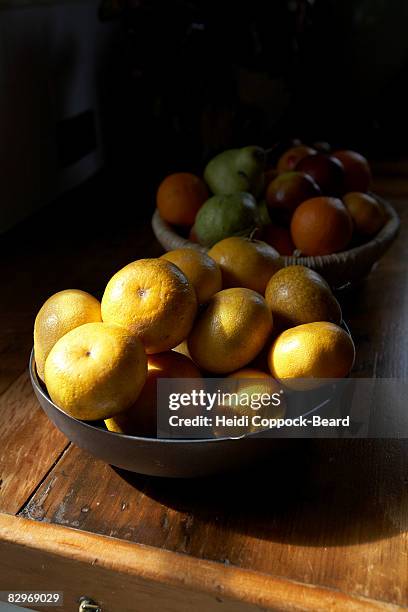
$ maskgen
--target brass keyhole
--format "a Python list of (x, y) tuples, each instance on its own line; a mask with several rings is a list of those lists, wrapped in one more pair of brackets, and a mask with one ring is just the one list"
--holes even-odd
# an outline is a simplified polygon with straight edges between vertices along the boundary
[(80, 604), (79, 607), (79, 612), (102, 612), (102, 608), (94, 601), (88, 597), (82, 596), (79, 600)]

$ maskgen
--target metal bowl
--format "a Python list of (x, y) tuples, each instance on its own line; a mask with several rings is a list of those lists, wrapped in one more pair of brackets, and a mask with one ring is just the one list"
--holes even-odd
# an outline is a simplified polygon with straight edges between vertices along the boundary
[[(206, 476), (235, 469), (265, 457), (286, 447), (291, 441), (284, 438), (266, 437), (255, 434), (249, 434), (238, 438), (224, 437), (205, 439), (172, 439), (137, 437), (108, 431), (102, 422), (89, 422), (81, 421), (67, 414), (51, 400), (44, 386), (37, 375), (33, 350), (29, 364), (30, 379), (36, 396), (42, 408), (52, 422), (69, 440), (95, 457), (119, 468), (144, 475), (177, 478), (189, 478)], [(321, 410), (324, 405), (330, 404), (336, 393), (333, 388), (323, 392), (323, 401), (314, 399), (312, 403), (306, 408), (303, 402), (294, 410), (296, 414), (305, 416)]]
[(281, 441), (249, 437), (237, 439), (229, 438), (219, 438), (204, 440), (175, 440), (138, 437), (110, 432), (101, 424), (81, 421), (67, 414), (51, 400), (39, 379), (36, 371), (34, 355), (32, 350), (29, 366), (30, 378), (36, 396), (42, 408), (52, 422), (69, 440), (95, 457), (119, 468), (145, 475), (178, 478), (187, 478), (210, 475), (235, 468), (244, 465), (269, 453), (272, 446)]

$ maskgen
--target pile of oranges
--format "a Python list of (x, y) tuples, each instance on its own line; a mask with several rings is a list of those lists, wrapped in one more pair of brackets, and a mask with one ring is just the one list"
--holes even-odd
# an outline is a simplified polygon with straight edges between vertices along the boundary
[(34, 351), (38, 376), (45, 384), (51, 399), (61, 408), (75, 418), (93, 421), (103, 419), (108, 430), (135, 435), (156, 436), (156, 385), (159, 378), (177, 378), (186, 381), (210, 376), (236, 378), (242, 392), (248, 378), (250, 389), (256, 388), (254, 377), (273, 390), (279, 385), (297, 389), (298, 379), (309, 381), (303, 389), (321, 384), (321, 379), (347, 376), (354, 362), (354, 346), (350, 336), (341, 328), (341, 308), (326, 282), (316, 273), (302, 266), (282, 267), (281, 258), (274, 248), (263, 242), (243, 237), (231, 237), (218, 242), (208, 254), (188, 248), (167, 252), (161, 258), (136, 260), (117, 272), (107, 283), (101, 302), (86, 292), (78, 290), (61, 291), (48, 299), (37, 314), (34, 329)]
[[(253, 227), (249, 235), (228, 235), (212, 241), (208, 252), (190, 247), (167, 252), (159, 258), (136, 260), (118, 271), (107, 283), (101, 301), (83, 291), (71, 289), (54, 294), (44, 304), (37, 315), (34, 328), (34, 351), (38, 376), (44, 383), (52, 400), (71, 416), (84, 420), (103, 420), (109, 430), (125, 434), (155, 436), (157, 421), (156, 389), (159, 378), (175, 378), (188, 381), (210, 377), (236, 378), (240, 390), (257, 387), (252, 379), (258, 379), (263, 388), (311, 389), (326, 379), (346, 377), (353, 366), (355, 351), (352, 339), (342, 326), (341, 308), (326, 281), (314, 271), (302, 266), (283, 266), (282, 254), (324, 255), (347, 249), (353, 241), (364, 240), (377, 233), (385, 222), (385, 215), (380, 203), (368, 193), (371, 175), (367, 160), (353, 151), (323, 153), (302, 144), (285, 151), (274, 168), (258, 170), (260, 148), (247, 147), (248, 173), (238, 170), (238, 179), (252, 188), (250, 208), (256, 210), (262, 240), (254, 238)], [(157, 191), (157, 207), (163, 219), (183, 230), (193, 241), (197, 240), (194, 229), (197, 215), (211, 195), (204, 179), (182, 171), (165, 178)], [(213, 164), (209, 182), (222, 193), (222, 176)], [(232, 168), (234, 151), (224, 157)], [(224, 207), (234, 200), (223, 198)]]

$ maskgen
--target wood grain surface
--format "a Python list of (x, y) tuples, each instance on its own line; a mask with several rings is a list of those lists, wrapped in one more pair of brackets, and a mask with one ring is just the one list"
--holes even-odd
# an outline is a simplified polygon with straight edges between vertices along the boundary
[(17, 513), (22, 506), (67, 447), (70, 442), (55, 428), (50, 428), (48, 419), (39, 406), (33, 394), (31, 384), (27, 374), (22, 374), (0, 397), (0, 511), (13, 514)]
[(408, 447), (398, 442), (329, 440), (314, 443), (293, 441), (288, 450), (271, 459), (270, 464), (251, 468), (237, 475), (193, 481), (158, 480), (119, 472), (89, 456), (75, 447), (71, 447), (24, 510), (23, 515), (29, 519), (43, 515), (47, 521), (191, 555), (298, 581), (337, 589), (353, 595), (381, 599), (403, 605), (408, 601), (408, 562), (407, 558), (408, 500), (406, 485), (408, 470)]
[[(80, 235), (67, 253), (69, 236), (47, 246), (47, 256), (35, 244), (30, 262), (6, 249), (4, 262), (9, 290), (0, 305), (1, 322), (0, 345), (3, 364), (0, 377), (0, 402), (0, 512), (21, 512), (22, 517), (69, 527), (187, 555), (190, 559), (215, 561), (222, 572), (227, 567), (288, 580), (292, 584), (312, 585), (357, 599), (361, 597), (402, 606), (408, 606), (408, 446), (406, 441), (353, 440), (291, 441), (286, 450), (271, 457), (269, 464), (250, 466), (240, 474), (196, 481), (167, 481), (127, 474), (110, 468), (71, 445), (64, 453), (64, 440), (42, 414), (30, 392), (26, 368), (35, 313), (42, 301), (51, 293), (68, 285), (88, 290), (99, 296), (109, 275), (134, 258), (160, 253), (147, 225), (116, 229), (111, 236)], [(351, 292), (340, 297), (357, 346), (356, 376), (408, 377), (408, 293), (407, 272), (408, 250), (408, 201), (401, 199), (394, 201), (402, 220), (402, 234), (370, 276)]]
[(316, 612), (325, 612), (333, 608), (355, 612), (398, 609), (393, 605), (355, 597), (314, 586), (290, 582), (248, 570), (244, 570), (142, 546), (46, 524), (36, 524), (32, 522), (0, 515), (0, 585), (14, 579), (10, 567), (17, 567), (26, 589), (64, 590), (64, 604), (61, 610), (75, 610), (80, 597), (85, 594), (100, 605), (105, 612), (150, 612), (154, 609), (178, 612), (215, 612), (221, 609), (225, 612), (244, 612), (272, 610)]

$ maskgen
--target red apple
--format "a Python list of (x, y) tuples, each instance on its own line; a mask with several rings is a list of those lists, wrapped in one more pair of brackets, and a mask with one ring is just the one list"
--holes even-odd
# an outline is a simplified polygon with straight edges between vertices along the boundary
[(292, 214), (297, 207), (304, 201), (321, 194), (320, 190), (316, 182), (310, 176), (301, 172), (294, 171), (281, 174), (269, 184), (265, 196), (268, 208), (271, 215), (281, 219), (284, 221), (289, 221)]
[(366, 158), (357, 152), (350, 150), (341, 150), (333, 153), (332, 156), (339, 160), (343, 165), (345, 173), (345, 184), (344, 186), (345, 192), (364, 192), (368, 191), (372, 178), (370, 166)]
[(306, 145), (299, 145), (290, 148), (281, 156), (278, 162), (277, 167), (278, 172), (281, 173), (287, 172), (293, 170), (299, 161), (303, 158), (307, 156), (312, 155), (317, 152), (316, 150)]
[(193, 225), (193, 227), (191, 227), (188, 238), (191, 242), (198, 243), (199, 243), (197, 235), (195, 230)]
[(342, 163), (336, 158), (320, 153), (307, 156), (300, 160), (296, 166), (296, 170), (305, 173), (313, 178), (320, 188), (323, 194), (336, 196), (344, 194), (344, 169)]

